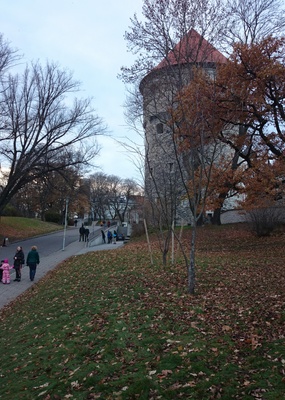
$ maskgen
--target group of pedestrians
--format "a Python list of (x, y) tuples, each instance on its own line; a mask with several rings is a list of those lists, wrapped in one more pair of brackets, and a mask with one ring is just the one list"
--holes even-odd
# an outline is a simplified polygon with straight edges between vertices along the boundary
[(81, 241), (88, 242), (89, 240), (89, 234), (90, 232), (88, 228), (84, 227), (84, 224), (82, 224), (82, 225), (79, 229), (79, 242)]
[[(11, 269), (15, 269), (16, 275), (14, 281), (19, 282), (21, 281), (22, 273), (22, 269), (25, 264), (25, 259), (24, 252), (22, 246), (18, 246), (15, 254), (13, 258), (13, 263), (10, 264), (8, 258), (1, 260), (0, 271), (0, 277), (3, 284), (10, 284), (11, 279), (10, 274)], [(34, 282), (37, 266), (40, 262), (39, 254), (36, 246), (32, 246), (27, 256), (26, 265), (29, 266), (29, 270), (30, 280)]]
[[(114, 243), (115, 245), (117, 237), (117, 233), (115, 229), (113, 232), (113, 234), (109, 229), (111, 225), (111, 223), (109, 219), (106, 224), (106, 221), (102, 221), (100, 222), (102, 238), (102, 244), (106, 244), (106, 239), (108, 244)], [(108, 229), (107, 234), (106, 234), (104, 229), (103, 229), (107, 224)]]
[[(115, 229), (112, 235), (112, 233), (109, 229), (107, 232), (107, 238), (108, 244), (111, 244), (113, 239), (113, 243), (116, 243), (117, 234)], [(106, 235), (104, 230), (102, 228), (101, 232), (102, 236), (102, 243), (105, 244), (106, 242)]]

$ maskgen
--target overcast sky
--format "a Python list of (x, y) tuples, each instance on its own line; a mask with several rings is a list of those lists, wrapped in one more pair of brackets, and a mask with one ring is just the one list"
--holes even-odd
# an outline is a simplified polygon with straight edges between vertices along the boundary
[[(44, 64), (46, 60), (58, 62), (61, 67), (66, 68), (72, 71), (75, 79), (82, 83), (82, 90), (81, 97), (93, 97), (93, 104), (98, 114), (108, 126), (111, 135), (116, 138), (129, 137), (140, 143), (140, 138), (125, 125), (123, 104), (126, 96), (124, 84), (117, 78), (121, 65), (131, 65), (134, 59), (132, 55), (127, 52), (127, 47), (123, 35), (130, 25), (130, 18), (136, 13), (140, 16), (143, 0), (0, 0), (0, 31), (13, 48), (17, 48), (27, 62), (39, 60)], [(125, 178), (138, 178), (138, 173), (123, 148), (110, 138), (100, 138), (99, 143), (102, 147), (97, 163), (105, 173), (112, 174)]]

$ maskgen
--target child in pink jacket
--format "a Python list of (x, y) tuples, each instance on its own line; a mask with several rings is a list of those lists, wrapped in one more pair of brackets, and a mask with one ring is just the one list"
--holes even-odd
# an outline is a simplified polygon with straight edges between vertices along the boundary
[(4, 259), (4, 261), (1, 266), (0, 268), (3, 270), (2, 279), (2, 283), (5, 284), (10, 284), (10, 269), (11, 269), (14, 267), (9, 265), (8, 259)]

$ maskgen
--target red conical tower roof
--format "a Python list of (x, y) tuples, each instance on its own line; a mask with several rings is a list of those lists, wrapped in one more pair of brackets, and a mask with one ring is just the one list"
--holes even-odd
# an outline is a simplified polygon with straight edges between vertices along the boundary
[(174, 49), (170, 51), (164, 60), (163, 60), (154, 68), (155, 70), (170, 66), (183, 64), (190, 63), (225, 63), (228, 59), (205, 39), (195, 30), (191, 29), (174, 48)]

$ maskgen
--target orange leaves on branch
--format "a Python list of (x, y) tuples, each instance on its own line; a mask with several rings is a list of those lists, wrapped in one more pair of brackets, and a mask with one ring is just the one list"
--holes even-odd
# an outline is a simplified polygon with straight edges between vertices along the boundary
[(272, 163), (267, 163), (260, 159), (261, 160), (256, 160), (252, 168), (244, 172), (243, 179), (243, 186), (242, 190), (246, 195), (241, 203), (244, 209), (250, 209), (258, 207), (267, 207), (275, 203), (284, 197), (284, 187), (283, 180), (284, 162), (281, 158)]
[(225, 117), (229, 122), (246, 124), (247, 129), (252, 129), (257, 135), (251, 138), (255, 143), (261, 140), (262, 147), (268, 147), (273, 154), (280, 156), (282, 153), (280, 146), (284, 145), (285, 137), (283, 132), (285, 119), (284, 109), (285, 89), (285, 38), (278, 39), (272, 37), (268, 37), (260, 42), (252, 45), (238, 44), (234, 47), (234, 51), (228, 63), (220, 67), (216, 82), (217, 88), (220, 88), (220, 105), (224, 110)]
[(244, 172), (244, 168), (236, 169), (232, 168), (232, 160), (228, 157), (221, 157), (219, 163), (211, 165), (211, 179), (208, 186), (208, 194), (206, 204), (206, 208), (209, 210), (213, 210), (222, 206), (225, 198), (231, 195), (235, 195), (240, 189), (240, 185), (242, 181)]
[(215, 88), (215, 84), (212, 78), (203, 68), (193, 68), (193, 78), (190, 84), (180, 91), (177, 97), (175, 107), (170, 110), (172, 124), (176, 127), (175, 132), (176, 137), (182, 151), (204, 146), (216, 139), (218, 133), (224, 128), (224, 123), (221, 118), (218, 118), (219, 112), (217, 105), (216, 93)]
[[(236, 44), (232, 55), (227, 63), (217, 66), (216, 75), (212, 76), (203, 68), (192, 68), (193, 78), (190, 84), (179, 93), (175, 106), (170, 112), (172, 125), (176, 126), (175, 133), (180, 151), (185, 154), (191, 150), (196, 150), (198, 162), (193, 164), (196, 169), (193, 179), (200, 187), (207, 188), (207, 209), (214, 209), (221, 206), (226, 197), (238, 192), (246, 196), (245, 207), (274, 201), (280, 197), (282, 189), (280, 184), (284, 170), (285, 136), (285, 38), (268, 37), (258, 43), (250, 44)], [(220, 147), (220, 155), (215, 158), (207, 158), (207, 150)]]

